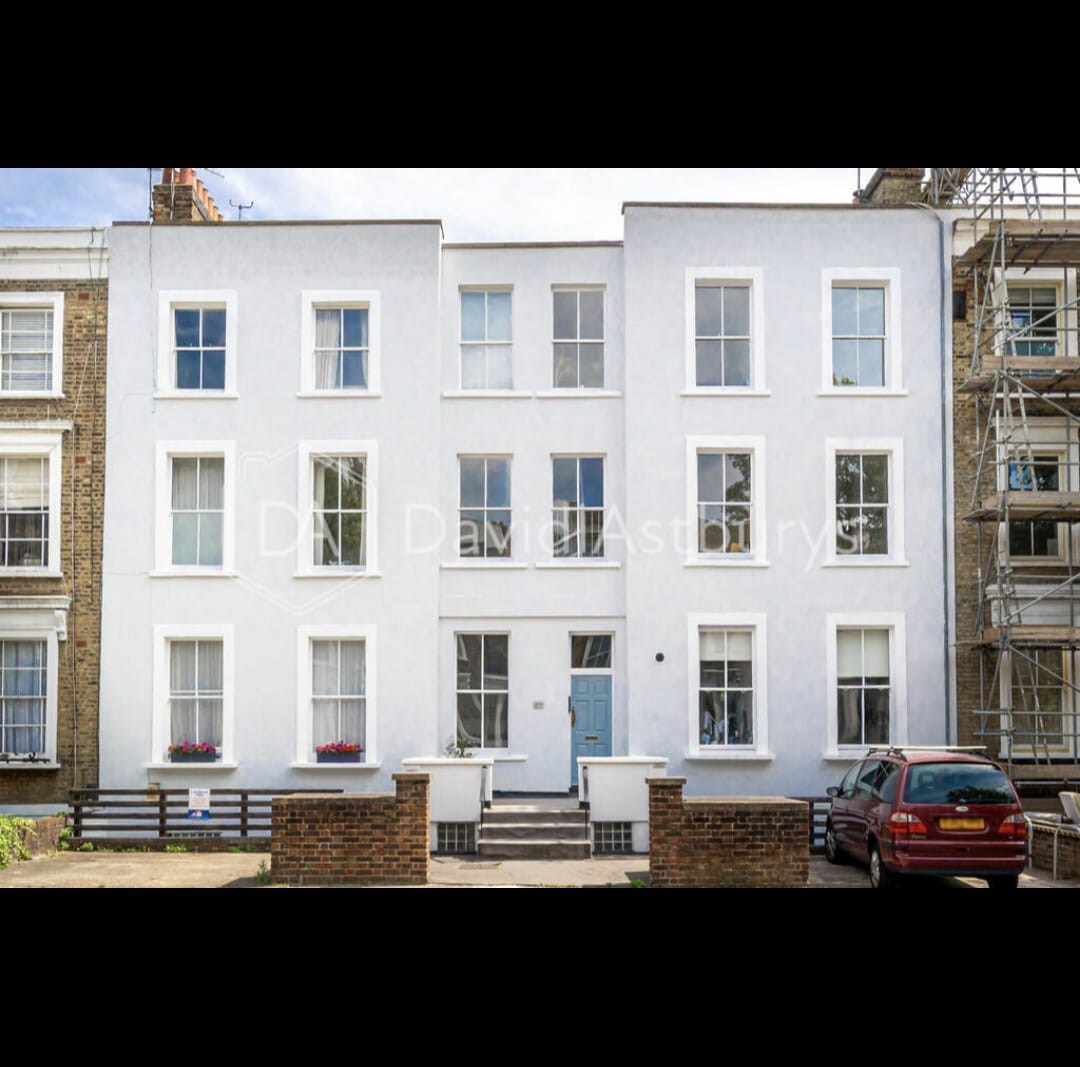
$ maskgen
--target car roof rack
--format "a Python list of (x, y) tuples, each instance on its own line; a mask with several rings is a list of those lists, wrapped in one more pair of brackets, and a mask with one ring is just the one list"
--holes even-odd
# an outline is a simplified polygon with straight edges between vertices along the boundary
[(894, 754), (906, 761), (906, 753), (923, 751), (932, 752), (961, 752), (984, 753), (987, 746), (945, 746), (923, 745), (889, 745), (885, 746), (872, 746), (868, 748), (868, 754), (884, 752), (888, 754)]

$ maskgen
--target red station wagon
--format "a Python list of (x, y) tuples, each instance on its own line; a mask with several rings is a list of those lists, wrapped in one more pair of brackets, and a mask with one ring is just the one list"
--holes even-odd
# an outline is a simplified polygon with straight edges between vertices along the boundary
[(1027, 825), (1014, 786), (999, 765), (971, 750), (891, 747), (870, 750), (868, 757), (850, 768), (840, 786), (827, 789), (832, 801), (826, 825), (825, 850), (828, 861), (838, 864), (846, 854), (869, 863), (871, 885), (880, 889), (895, 881), (895, 875), (908, 873), (986, 878), (990, 888), (1016, 888), (1027, 858)]

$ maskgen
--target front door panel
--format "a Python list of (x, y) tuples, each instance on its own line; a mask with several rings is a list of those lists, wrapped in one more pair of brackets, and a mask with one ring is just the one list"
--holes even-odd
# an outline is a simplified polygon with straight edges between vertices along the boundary
[(578, 785), (577, 757), (598, 757), (611, 755), (612, 681), (610, 676), (574, 675), (571, 679), (571, 787)]

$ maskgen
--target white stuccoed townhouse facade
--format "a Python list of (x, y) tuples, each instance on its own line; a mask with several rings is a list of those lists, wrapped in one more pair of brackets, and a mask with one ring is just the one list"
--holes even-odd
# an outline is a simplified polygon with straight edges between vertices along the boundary
[[(626, 204), (624, 242), (563, 245), (444, 244), (439, 222), (118, 224), (110, 235), (108, 430), (103, 610), (100, 783), (109, 787), (194, 785), (387, 791), (404, 758), (441, 755), (450, 739), (493, 759), (496, 791), (566, 793), (576, 776), (575, 756), (661, 756), (694, 794), (819, 795), (870, 742), (944, 744), (949, 720), (946, 568), (942, 553), (947, 490), (941, 294), (950, 288), (937, 219), (917, 208)], [(213, 762), (173, 763), (170, 744), (213, 743)], [(316, 746), (341, 739), (362, 746), (347, 764), (321, 762)]]

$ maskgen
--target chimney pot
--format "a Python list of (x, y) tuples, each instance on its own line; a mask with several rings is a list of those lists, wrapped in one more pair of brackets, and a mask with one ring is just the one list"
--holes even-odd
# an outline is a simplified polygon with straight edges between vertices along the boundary
[(187, 185), (192, 185), (194, 181), (194, 172), (192, 168), (180, 168), (178, 184)]

